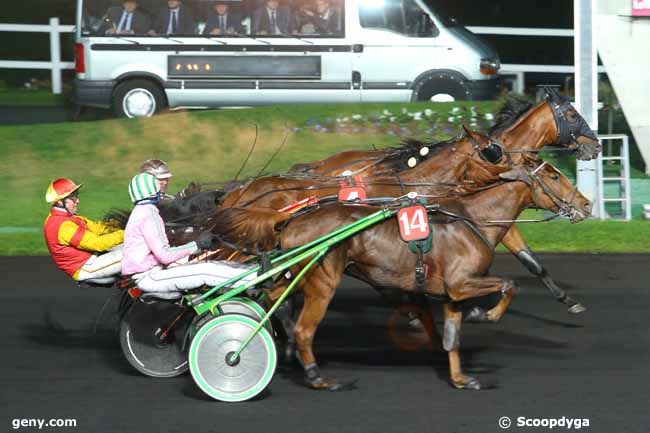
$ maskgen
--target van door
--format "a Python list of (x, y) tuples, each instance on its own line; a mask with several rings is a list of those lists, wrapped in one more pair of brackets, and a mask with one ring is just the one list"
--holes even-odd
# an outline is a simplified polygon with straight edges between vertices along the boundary
[(358, 7), (359, 37), (355, 38), (362, 47), (361, 52), (356, 54), (353, 63), (353, 69), (360, 72), (362, 85), (362, 101), (388, 101), (407, 102), (411, 100), (412, 91), (411, 86), (418, 75), (426, 70), (432, 69), (439, 59), (446, 55), (447, 48), (439, 34), (439, 30), (428, 14), (420, 5), (417, 0), (384, 0), (382, 1), (360, 1)]

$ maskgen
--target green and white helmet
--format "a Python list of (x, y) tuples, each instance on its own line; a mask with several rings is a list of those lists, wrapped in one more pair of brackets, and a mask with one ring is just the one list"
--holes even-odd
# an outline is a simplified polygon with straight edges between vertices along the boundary
[(131, 181), (129, 187), (129, 194), (132, 202), (136, 203), (142, 200), (153, 198), (157, 196), (160, 190), (155, 177), (151, 174), (147, 173), (141, 173), (134, 176)]

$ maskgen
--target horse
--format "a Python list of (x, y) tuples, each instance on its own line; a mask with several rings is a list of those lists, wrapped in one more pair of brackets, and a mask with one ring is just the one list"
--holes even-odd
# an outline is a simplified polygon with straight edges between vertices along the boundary
[[(546, 145), (551, 145), (571, 149), (580, 160), (596, 159), (602, 148), (595, 134), (589, 128), (584, 120), (567, 99), (560, 96), (555, 89), (549, 89), (546, 97), (535, 106), (527, 101), (510, 98), (497, 114), (495, 125), (489, 130), (489, 136), (501, 141), (506, 148), (511, 141), (526, 143), (532, 152)], [(392, 168), (390, 161), (398, 157), (405, 161), (411, 158), (420, 158), (419, 148), (408, 147), (392, 147), (380, 150), (353, 150), (343, 151), (321, 160), (307, 163), (298, 163), (291, 167), (287, 173), (335, 177), (347, 172), (356, 174), (368, 171), (376, 175), (380, 173), (388, 174)]]
[[(456, 388), (477, 390), (482, 388), (479, 380), (463, 373), (460, 362), (459, 351), (463, 301), (495, 293), (503, 294), (497, 305), (485, 314), (493, 322), (500, 319), (517, 291), (514, 282), (486, 275), (494, 258), (494, 250), (524, 208), (533, 206), (569, 216), (572, 222), (578, 222), (591, 214), (591, 204), (560, 171), (545, 162), (534, 160), (521, 165), (515, 165), (499, 175), (501, 180), (490, 187), (458, 198), (437, 199), (439, 207), (430, 221), (434, 225), (432, 248), (422, 257), (430, 272), (425, 281), (424, 292), (429, 295), (444, 298), (443, 347), (448, 353), (451, 384)], [(293, 331), (307, 384), (314, 389), (337, 389), (341, 386), (336, 380), (323, 378), (312, 349), (314, 336), (346, 268), (352, 268), (354, 274), (375, 285), (395, 287), (413, 293), (417, 286), (414, 274), (417, 258), (400, 239), (397, 218), (391, 218), (335, 245), (303, 278), (298, 285), (304, 296), (303, 307)], [(278, 212), (274, 217), (267, 210), (260, 215), (254, 209), (222, 209), (219, 223), (215, 229), (235, 243), (249, 247), (262, 243), (265, 248), (276, 243), (284, 249), (297, 247), (370, 214), (377, 209), (369, 206), (332, 204), (294, 218)], [(266, 293), (270, 303), (278, 299), (288, 283), (281, 283)]]
[[(556, 142), (561, 135), (557, 131), (571, 130), (571, 125), (580, 125), (581, 129), (572, 133), (585, 149), (594, 147), (599, 152), (599, 144), (592, 131), (585, 127), (586, 123), (578, 121), (570, 104), (550, 98), (531, 109), (529, 104), (516, 101), (509, 104), (500, 112), (497, 123), (491, 132), (499, 132), (503, 142), (499, 143), (490, 138), (466, 129), (465, 135), (448, 141), (433, 144), (408, 139), (401, 148), (391, 150), (381, 158), (367, 162), (362, 172), (368, 176), (364, 179), (369, 197), (400, 196), (409, 191), (416, 191), (420, 194), (445, 196), (451, 191), (464, 192), (487, 185), (497, 180), (500, 172), (507, 170), (508, 164), (522, 161), (526, 152), (540, 150), (545, 143)], [(252, 181), (227, 194), (223, 200), (221, 207), (247, 207), (280, 209), (292, 203), (310, 196), (324, 197), (337, 195), (340, 180), (332, 179), (311, 178), (296, 174), (265, 177)], [(503, 245), (531, 272), (539, 278), (558, 301), (568, 306), (568, 313), (577, 314), (585, 311), (585, 307), (571, 298), (552, 279), (543, 265), (528, 246), (517, 228), (513, 225), (502, 241)], [(404, 169), (407, 160), (418, 157), (419, 161), (414, 168)], [(573, 119), (573, 123), (563, 127), (559, 119)], [(554, 109), (560, 113), (553, 117)], [(372, 175), (376, 169), (378, 176)]]

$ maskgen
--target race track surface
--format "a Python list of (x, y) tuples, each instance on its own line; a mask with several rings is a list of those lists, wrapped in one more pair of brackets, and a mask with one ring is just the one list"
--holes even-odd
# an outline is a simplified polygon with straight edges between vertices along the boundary
[[(478, 392), (454, 390), (447, 381), (447, 355), (430, 349), (423, 338), (408, 331), (384, 299), (362, 284), (350, 279), (344, 280), (316, 337), (315, 353), (325, 374), (342, 379), (358, 379), (356, 389), (343, 392), (314, 392), (301, 385), (301, 371), (294, 365), (281, 365), (268, 390), (254, 401), (234, 404), (220, 403), (206, 398), (188, 375), (173, 379), (152, 379), (138, 375), (123, 358), (111, 322), (114, 304), (110, 304), (94, 326), (102, 305), (114, 292), (109, 289), (79, 289), (45, 257), (0, 258), (0, 322), (3, 335), (0, 353), (0, 432), (39, 430), (34, 428), (12, 429), (12, 419), (53, 418), (75, 418), (77, 428), (44, 428), (40, 431), (113, 433), (216, 432), (274, 433), (419, 432), (468, 433), (570, 431), (565, 427), (517, 427), (517, 417), (590, 420), (578, 431), (611, 433), (650, 432), (650, 255), (546, 255), (543, 260), (560, 285), (589, 309), (579, 317), (570, 316), (511, 256), (498, 256), (492, 273), (515, 279), (522, 291), (499, 324), (464, 324), (461, 341), (462, 359), (466, 371), (493, 387)], [(512, 418), (512, 427), (503, 431), (497, 424), (503, 415)]]

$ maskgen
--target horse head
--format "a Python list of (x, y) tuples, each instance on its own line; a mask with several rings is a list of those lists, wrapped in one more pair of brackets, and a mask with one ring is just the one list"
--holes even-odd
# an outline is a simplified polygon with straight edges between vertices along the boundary
[(535, 207), (551, 211), (559, 215), (568, 217), (573, 224), (579, 222), (591, 215), (592, 203), (578, 191), (577, 187), (559, 170), (547, 162), (536, 159), (528, 161), (524, 164), (514, 166), (511, 170), (500, 175), (503, 180), (522, 181), (529, 185)]
[(546, 88), (546, 102), (550, 105), (555, 121), (557, 132), (557, 138), (554, 144), (569, 148), (574, 150), (578, 159), (583, 160), (589, 160), (597, 158), (602, 148), (602, 146), (597, 137), (595, 132), (591, 129), (585, 120), (572, 105), (567, 98), (562, 97), (554, 88)]

